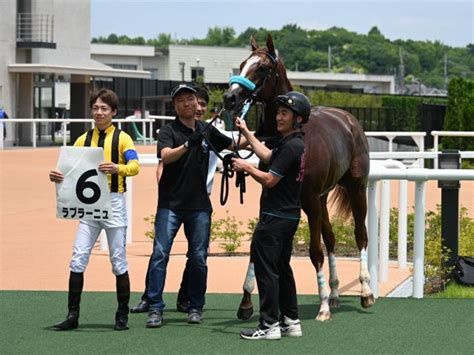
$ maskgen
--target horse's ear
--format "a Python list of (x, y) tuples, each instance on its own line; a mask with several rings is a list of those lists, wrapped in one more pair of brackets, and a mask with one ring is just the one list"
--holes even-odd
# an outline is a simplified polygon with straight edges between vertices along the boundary
[(254, 51), (258, 48), (258, 44), (257, 43), (254, 36), (252, 34), (250, 40), (250, 46), (251, 44), (252, 51)]
[(269, 53), (273, 55), (276, 55), (274, 46), (272, 37), (270, 33), (267, 34), (267, 39), (266, 43), (267, 47)]

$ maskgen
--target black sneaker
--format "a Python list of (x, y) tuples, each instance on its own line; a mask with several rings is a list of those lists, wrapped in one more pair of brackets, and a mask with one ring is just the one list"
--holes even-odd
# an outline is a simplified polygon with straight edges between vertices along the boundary
[(259, 324), (256, 329), (246, 329), (240, 332), (240, 337), (248, 340), (276, 340), (281, 339), (281, 334), (280, 329), (279, 322), (272, 324), (268, 324), (264, 321), (263, 324)]
[(188, 314), (188, 317), (187, 322), (190, 324), (198, 324), (202, 323), (203, 317), (202, 312), (195, 309), (191, 309)]
[(161, 310), (151, 310), (149, 313), (149, 317), (146, 323), (146, 327), (149, 328), (157, 328), (162, 326), (163, 324), (163, 311)]
[(64, 321), (54, 324), (53, 326), (56, 330), (63, 331), (72, 330), (78, 328), (79, 322), (78, 324), (79, 314), (77, 311), (70, 311)]
[(145, 313), (149, 311), (149, 303), (145, 300), (141, 300), (138, 304), (137, 306), (131, 308), (130, 312), (133, 313)]
[(117, 312), (115, 318), (115, 323), (114, 330), (121, 331), (127, 330), (129, 329), (128, 324), (128, 315)]

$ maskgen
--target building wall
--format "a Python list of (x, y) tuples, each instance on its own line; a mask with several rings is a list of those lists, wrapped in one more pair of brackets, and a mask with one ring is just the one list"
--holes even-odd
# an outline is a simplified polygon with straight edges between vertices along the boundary
[[(1, 14), (0, 27), (0, 106), (2, 106), (11, 118), (18, 116), (15, 112), (12, 112), (13, 108), (16, 107), (14, 97), (15, 99), (15, 75), (8, 73), (8, 65), (16, 62), (16, 0), (0, 0), (0, 13)], [(7, 130), (7, 136), (12, 137)]]
[(57, 49), (32, 49), (32, 62), (37, 63), (76, 66), (90, 66), (90, 41), (91, 37), (90, 28), (90, 0), (70, 0), (66, 1), (54, 0), (41, 0), (32, 2), (32, 13), (54, 14), (54, 41), (57, 45)]
[(204, 81), (212, 83), (226, 83), (232, 75), (232, 70), (239, 68), (242, 61), (247, 58), (250, 53), (249, 48), (229, 48), (202, 46), (180, 45), (169, 45), (169, 61), (168, 65), (169, 71), (169, 76), (166, 80), (175, 80), (180, 81), (182, 78), (179, 62), (185, 62), (185, 81), (191, 81), (191, 68), (196, 67), (204, 67)]
[(132, 70), (143, 70), (142, 59), (141, 57), (123, 56), (108, 55), (96, 54), (91, 54), (91, 59), (95, 60), (107, 65), (111, 65), (112, 67), (116, 67), (116, 65), (131, 65), (136, 67), (134, 69), (130, 68)]

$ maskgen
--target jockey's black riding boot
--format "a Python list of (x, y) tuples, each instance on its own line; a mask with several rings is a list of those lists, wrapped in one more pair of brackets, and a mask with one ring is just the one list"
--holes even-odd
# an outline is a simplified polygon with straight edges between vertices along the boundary
[(83, 277), (83, 273), (76, 273), (71, 271), (69, 279), (68, 309), (68, 314), (65, 320), (52, 326), (57, 330), (70, 330), (78, 328), (79, 323), (78, 323), (80, 307), (81, 295), (83, 287), (84, 278)]
[(128, 271), (123, 274), (116, 276), (116, 287), (118, 306), (115, 319), (115, 325), (114, 329), (120, 331), (129, 329), (128, 324), (129, 302), (130, 298), (130, 284)]

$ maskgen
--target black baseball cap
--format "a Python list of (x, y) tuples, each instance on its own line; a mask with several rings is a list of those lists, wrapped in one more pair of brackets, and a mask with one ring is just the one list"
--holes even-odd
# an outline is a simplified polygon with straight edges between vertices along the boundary
[(196, 89), (190, 85), (183, 83), (181, 84), (180, 84), (174, 88), (173, 89), (171, 93), (172, 99), (173, 100), (180, 92), (185, 91), (189, 91), (195, 94), (197, 93)]

